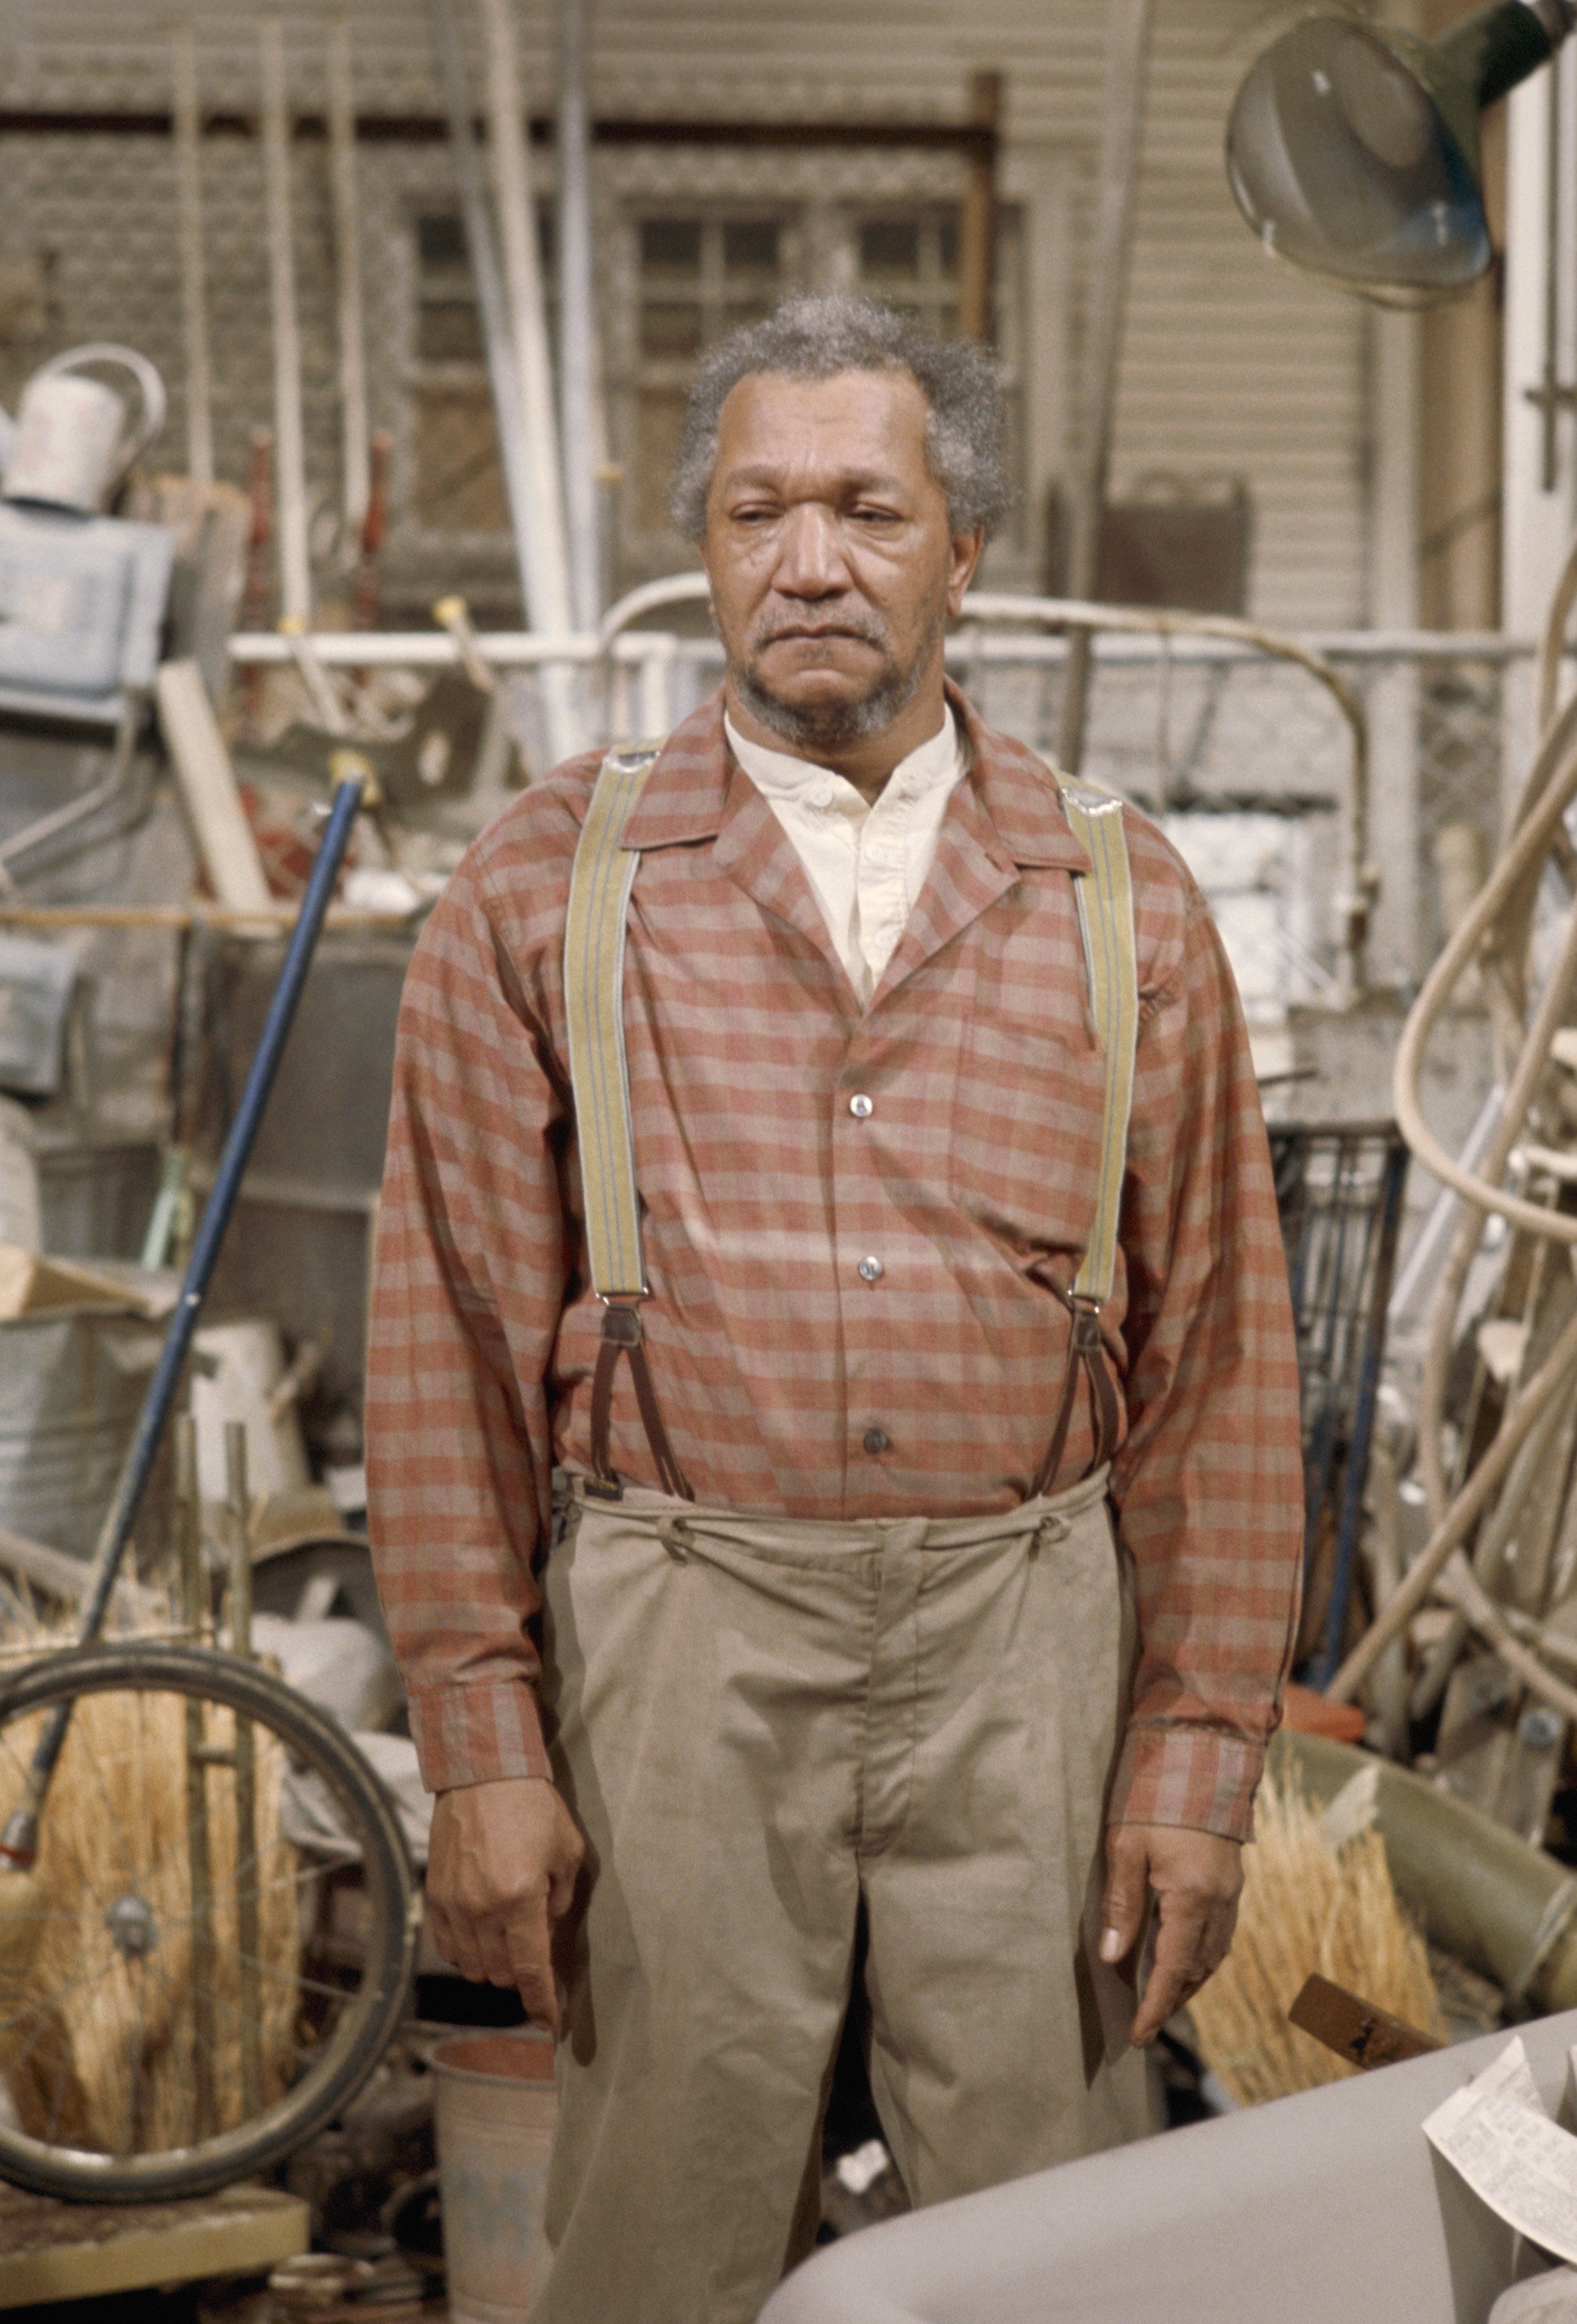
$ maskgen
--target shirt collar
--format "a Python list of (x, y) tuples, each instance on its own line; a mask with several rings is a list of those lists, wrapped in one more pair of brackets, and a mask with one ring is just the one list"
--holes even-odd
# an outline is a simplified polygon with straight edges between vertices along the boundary
[[(986, 725), (963, 694), (949, 680), (945, 694), (970, 769), (967, 788), (977, 799), (1010, 860), (1019, 865), (1056, 866), (1074, 872), (1088, 872), (1089, 860), (1064, 816), (1055, 778), (1045, 763), (1026, 746)], [(730, 782), (735, 765), (725, 730), (723, 690), (719, 689), (675, 729), (659, 753), (640, 799), (625, 823), (621, 844), (641, 852), (715, 837), (723, 825)]]
[[(863, 814), (871, 806), (846, 779), (816, 762), (760, 744), (742, 734), (724, 712), (724, 724), (727, 744), (746, 774), (768, 798), (792, 803), (818, 804), (850, 801)], [(947, 788), (964, 773), (964, 765), (956, 718), (948, 704), (938, 731), (898, 763), (881, 798), (915, 799), (936, 787)]]

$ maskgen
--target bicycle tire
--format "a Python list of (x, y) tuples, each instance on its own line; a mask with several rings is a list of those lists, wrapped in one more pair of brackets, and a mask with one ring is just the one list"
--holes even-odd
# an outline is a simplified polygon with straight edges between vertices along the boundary
[[(131, 1886), (106, 1906), (67, 1839), (59, 1839), (60, 1863), (79, 1871), (92, 1902), (71, 1914), (31, 1907), (21, 1918), (48, 1926), (32, 1943), (36, 1956), (49, 1930), (62, 1941), (75, 1924), (82, 1954), (94, 1947), (109, 1964), (75, 2005), (77, 2025), (96, 1987), (111, 2004), (137, 1987), (137, 2041), (143, 2040), (152, 1963), (164, 1931), (186, 1942), (192, 1974), (182, 1989), (158, 1967), (174, 2041), (175, 2009), (189, 1995), (194, 2027), (207, 2006), (209, 2055), (206, 2067), (194, 2033), (190, 2061), (212, 2083), (232, 2035), (216, 2035), (213, 2008), (226, 1953), (240, 1980), (252, 1969), (254, 1997), (265, 1965), (243, 1950), (240, 1897), (283, 1887), (292, 1902), (266, 1907), (275, 1919), (295, 1923), (298, 1960), (313, 1958), (300, 1925), (308, 1888), (319, 1912), (330, 1885), (326, 1866), (277, 1830), (267, 1847), (289, 1849), (294, 1868), (283, 1879), (261, 1878), (264, 1858), (254, 1820), (251, 1855), (242, 1854), (240, 1805), (233, 1831), (235, 1944), (218, 1943), (225, 1909), (209, 1895), (207, 1862), (213, 1789), (208, 1769), (235, 1763), (242, 1734), (272, 1736), (262, 1748), (270, 1782), (279, 1774), (278, 1795), (302, 1773), (328, 1790), (358, 1854), (365, 1907), (356, 1932), (364, 1968), (354, 1993), (292, 1970), (267, 1967), (267, 1975), (296, 1985), (295, 2006), (309, 1990), (314, 2010), (345, 2000), (326, 2039), (309, 2055), (300, 2052), (298, 2016), (290, 2017), (274, 2077), (288, 2076), (277, 2094), (249, 2113), (241, 2089), (242, 2117), (204, 2134), (194, 2110), (194, 2135), (147, 2153), (42, 2135), (18, 2116), (14, 2076), (6, 2082), (13, 2120), (0, 2122), (0, 2176), (42, 2194), (109, 2204), (199, 2195), (269, 2169), (332, 2119), (366, 2082), (401, 2018), (413, 1977), (420, 1912), (410, 1858), (392, 1803), (346, 1729), (263, 1668), (213, 1648), (131, 1641), (65, 1649), (0, 1682), (0, 1794), (9, 1793), (31, 1748), (17, 1725), (60, 1703), (113, 1695), (136, 1698), (137, 1763), (144, 1782), (145, 1831), (136, 1835), (112, 1799), (120, 1764), (81, 1747), (84, 1774), (102, 1796), (115, 1849), (131, 1869)], [(231, 1757), (221, 1744), (200, 1747), (205, 1902), (199, 1914), (189, 1820), (185, 1915), (163, 1909), (162, 1922), (142, 1893), (163, 1886), (180, 1899), (179, 1849), (136, 1868), (144, 1841), (152, 1851), (156, 1795), (147, 1788), (149, 1771), (170, 1794), (169, 1756), (150, 1757), (145, 1697), (180, 1699), (188, 1746), (183, 1774), (189, 1818), (191, 1736), (208, 1734), (203, 1705), (230, 1715)], [(0, 1988), (0, 2051), (25, 2009), (59, 2028), (73, 2023), (60, 1993), (21, 2000), (19, 1986)], [(225, 2001), (239, 2051), (249, 2049), (254, 2085), (261, 2035), (247, 2035), (246, 1985), (237, 1982), (235, 1998)], [(125, 2139), (148, 2100), (139, 2083), (150, 2070), (128, 2038), (131, 2058)], [(41, 1873), (52, 1831), (64, 1833), (67, 1811), (56, 1790), (43, 1805)], [(277, 2019), (287, 1997), (270, 1989), (269, 2010)], [(199, 1942), (213, 1975), (197, 1974)], [(5, 1920), (5, 1876), (0, 1874), (0, 1923)], [(23, 2062), (30, 2070), (41, 2035), (34, 2035)], [(212, 1822), (223, 1854), (223, 1812)], [(113, 1951), (106, 1955), (100, 1923), (109, 1929)], [(227, 2084), (222, 2104), (236, 2104), (235, 2087)]]

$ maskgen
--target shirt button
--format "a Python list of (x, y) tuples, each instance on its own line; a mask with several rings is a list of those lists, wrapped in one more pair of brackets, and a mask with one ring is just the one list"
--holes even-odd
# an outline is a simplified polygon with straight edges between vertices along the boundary
[(856, 1093), (849, 1099), (849, 1111), (853, 1117), (862, 1120), (869, 1119), (873, 1111), (873, 1101), (867, 1093)]
[(861, 1278), (867, 1283), (874, 1283), (881, 1278), (884, 1272), (883, 1263), (875, 1256), (867, 1256), (860, 1260), (857, 1270)]
[(890, 1449), (890, 1440), (887, 1433), (879, 1426), (872, 1426), (865, 1431), (862, 1441), (864, 1452), (872, 1455), (877, 1455)]

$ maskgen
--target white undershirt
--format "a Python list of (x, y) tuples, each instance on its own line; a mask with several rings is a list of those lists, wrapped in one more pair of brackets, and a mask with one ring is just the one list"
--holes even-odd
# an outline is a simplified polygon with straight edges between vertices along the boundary
[(965, 753), (952, 709), (946, 706), (938, 732), (899, 763), (872, 807), (847, 779), (829, 769), (745, 739), (725, 715), (727, 740), (745, 773), (762, 793), (803, 864), (841, 961), (862, 1002), (868, 1002), (896, 948), (933, 862), (949, 795), (966, 770)]

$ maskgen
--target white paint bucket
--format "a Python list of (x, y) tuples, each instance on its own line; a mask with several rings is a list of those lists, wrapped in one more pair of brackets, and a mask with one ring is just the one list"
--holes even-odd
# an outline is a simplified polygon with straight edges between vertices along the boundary
[(242, 1422), (246, 1428), (249, 1489), (255, 1499), (301, 1491), (311, 1480), (299, 1415), (293, 1398), (275, 1408), (275, 1392), (285, 1377), (286, 1362), (280, 1327), (270, 1319), (246, 1318), (203, 1326), (195, 1336), (196, 1353), (203, 1360), (191, 1379), (190, 1404), (196, 1425), (199, 1493), (206, 1501), (221, 1501), (226, 1494), (225, 1426), (231, 1419)]
[[(156, 368), (134, 350), (106, 343), (95, 343), (59, 355), (35, 374), (23, 390), (5, 471), (5, 497), (90, 514), (100, 511), (133, 462), (161, 427), (167, 405), (163, 383)], [(131, 373), (138, 387), (142, 411), (134, 423), (123, 397), (101, 380), (84, 375), (83, 365), (110, 364)]]
[(543, 2210), (556, 2107), (553, 2043), (546, 2034), (527, 2030), (450, 2037), (437, 2044), (430, 2056), (437, 2087), (436, 2116), (450, 2324), (522, 2324), (543, 2254)]

